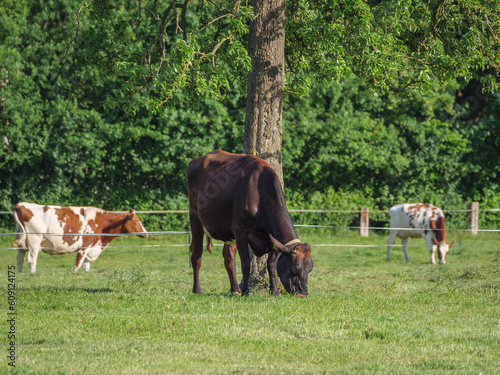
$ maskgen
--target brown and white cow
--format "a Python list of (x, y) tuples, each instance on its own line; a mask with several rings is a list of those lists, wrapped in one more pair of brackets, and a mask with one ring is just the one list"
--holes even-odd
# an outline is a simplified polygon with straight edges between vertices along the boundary
[(446, 258), (450, 248), (454, 242), (447, 244), (444, 214), (440, 208), (430, 204), (425, 204), (418, 203), (414, 204), (401, 204), (393, 206), (390, 210), (390, 225), (391, 229), (388, 241), (387, 261), (390, 261), (391, 249), (395, 241), (396, 237), (402, 238), (402, 247), (407, 261), (411, 262), (407, 250), (409, 237), (414, 238), (423, 237), (426, 241), (430, 256), (431, 263), (435, 265), (435, 252), (437, 251), (440, 263), (446, 263)]
[[(304, 296), (308, 294), (307, 284), (308, 275), (312, 269), (311, 247), (299, 240), (287, 209), (282, 188), (277, 175), (268, 163), (252, 155), (233, 154), (217, 149), (201, 158), (193, 159), (188, 165), (189, 212), (192, 236), (191, 251), (191, 262), (194, 272), (193, 293), (201, 293), (199, 274), (203, 249), (203, 237), (206, 233), (210, 245), (210, 237), (225, 242), (223, 253), (225, 266), (230, 280), (231, 292), (236, 293), (248, 294), (251, 265), (249, 245), (257, 257), (269, 253), (267, 266), (270, 278), (270, 293), (275, 296), (279, 294), (276, 284), (276, 271), (288, 293)], [(237, 250), (240, 257), (243, 277), (241, 289), (236, 279), (235, 254)]]
[(77, 252), (74, 270), (76, 271), (83, 265), (84, 270), (89, 271), (90, 267), (89, 261), (94, 261), (116, 236), (112, 234), (135, 233), (140, 237), (148, 237), (147, 233), (133, 209), (126, 213), (110, 212), (94, 207), (70, 207), (41, 205), (21, 202), (16, 205), (13, 212), (17, 235), (16, 241), (12, 246), (18, 246), (18, 271), (21, 272), (26, 251), (28, 252), (27, 259), (31, 274), (35, 273), (37, 258), (40, 250), (51, 255)]

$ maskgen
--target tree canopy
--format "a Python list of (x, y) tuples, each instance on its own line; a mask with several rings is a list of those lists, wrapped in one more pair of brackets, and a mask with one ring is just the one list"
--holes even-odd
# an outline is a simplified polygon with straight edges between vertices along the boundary
[[(317, 1), (287, 0), (285, 53), (288, 91), (302, 96), (311, 85), (311, 79), (339, 80), (349, 74), (355, 74), (372, 87), (401, 91), (413, 88), (430, 88), (435, 78), (445, 85), (458, 77), (468, 81), (480, 72), (489, 72), (480, 76), (485, 90), (492, 91), (498, 88), (497, 78), (500, 66), (500, 3), (496, 0), (429, 0), (375, 1), (355, 0), (351, 1), (325, 0)], [(94, 0), (86, 3), (77, 14), (78, 26), (75, 41), (90, 61), (97, 63), (111, 73), (125, 77), (120, 92), (110, 97), (109, 106), (123, 105), (134, 111), (140, 103), (133, 98), (141, 91), (148, 91), (147, 108), (154, 112), (164, 105), (177, 104), (179, 97), (204, 100), (207, 95), (223, 97), (237, 80), (243, 91), (250, 64), (247, 49), (248, 23), (255, 15), (248, 1), (236, 0), (201, 1), (183, 0), (131, 2), (103, 0)]]

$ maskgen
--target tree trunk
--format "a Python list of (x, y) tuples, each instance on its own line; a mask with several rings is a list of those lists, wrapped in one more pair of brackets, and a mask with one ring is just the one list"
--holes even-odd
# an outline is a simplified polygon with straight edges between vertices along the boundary
[[(256, 17), (250, 24), (248, 53), (252, 61), (252, 71), (249, 73), (246, 110), (245, 131), (244, 152), (255, 155), (267, 161), (278, 175), (283, 186), (282, 161), (282, 117), (284, 86), (284, 57), (286, 0), (252, 0), (252, 4)], [(252, 261), (251, 284), (260, 283), (265, 278), (266, 272), (267, 255), (257, 259), (252, 252)]]

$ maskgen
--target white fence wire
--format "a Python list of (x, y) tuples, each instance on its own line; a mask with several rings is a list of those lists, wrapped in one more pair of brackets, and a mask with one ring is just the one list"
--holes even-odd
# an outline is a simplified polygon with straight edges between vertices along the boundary
[[(289, 209), (288, 211), (291, 213), (360, 213), (365, 211), (359, 210), (334, 210), (312, 209)], [(147, 210), (143, 211), (135, 211), (136, 214), (186, 214), (190, 212), (187, 210)], [(471, 209), (457, 209), (453, 210), (441, 210), (445, 213), (462, 212), (471, 212)], [(492, 209), (480, 209), (479, 212), (500, 212), (500, 208), (494, 208)], [(389, 210), (370, 210), (369, 213), (389, 213)], [(12, 211), (0, 211), (0, 214), (12, 214)], [(112, 211), (119, 213), (127, 213), (130, 211)]]
[[(174, 235), (184, 234), (189, 235), (191, 231), (154, 231), (145, 233), (64, 233), (38, 233), (34, 232), (24, 233), (13, 232), (7, 233), (0, 233), (0, 236), (13, 236), (25, 234), (41, 235), (46, 236), (64, 236), (68, 237), (89, 236), (110, 236), (114, 237), (131, 236), (135, 236), (143, 234), (147, 234), (151, 236)], [(320, 225), (308, 224), (296, 224), (295, 227), (300, 228), (316, 228), (345, 229), (356, 230), (363, 229), (388, 231), (389, 230), (413, 230), (409, 228), (374, 227), (348, 226)], [(290, 209), (289, 213), (355, 213), (360, 214), (367, 211), (359, 210), (324, 210), (302, 209)], [(361, 248), (380, 247), (384, 247), (387, 245), (351, 244), (315, 244), (312, 246), (323, 247), (357, 247)], [(150, 210), (148, 211), (136, 211), (137, 214), (187, 214), (189, 210)], [(452, 232), (500, 232), (500, 229), (491, 229), (449, 228), (445, 231)], [(188, 247), (190, 244), (166, 244), (164, 245), (148, 245), (126, 246), (122, 245), (112, 246), (106, 248), (119, 247), (149, 247), (153, 248), (168, 247)], [(443, 212), (473, 212), (469, 209), (458, 209), (456, 210), (443, 210)], [(481, 209), (480, 212), (500, 212), (500, 208), (494, 208), (492, 209)], [(372, 210), (370, 214), (385, 213), (389, 213), (389, 210)], [(12, 211), (0, 211), (0, 214), (12, 214)], [(17, 247), (0, 247), (0, 249), (17, 249)], [(221, 244), (213, 244), (216, 246), (224, 246)], [(127, 211), (114, 211), (126, 213)], [(421, 246), (419, 245), (409, 245), (412, 246)], [(397, 247), (402, 245), (393, 245)], [(480, 243), (473, 243), (476, 245)]]

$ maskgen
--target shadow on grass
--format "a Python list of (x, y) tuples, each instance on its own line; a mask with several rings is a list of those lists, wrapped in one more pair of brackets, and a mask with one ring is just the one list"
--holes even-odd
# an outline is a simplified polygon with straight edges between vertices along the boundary
[(118, 293), (121, 291), (108, 287), (94, 288), (87, 287), (69, 286), (30, 286), (22, 288), (24, 287), (18, 288), (26, 291), (45, 292), (82, 292), (95, 294), (102, 293)]
[(213, 297), (234, 298), (244, 298), (248, 296), (241, 296), (240, 294), (229, 292), (205, 292), (201, 291), (203, 292), (198, 294), (192, 293), (188, 294), (194, 298)]

